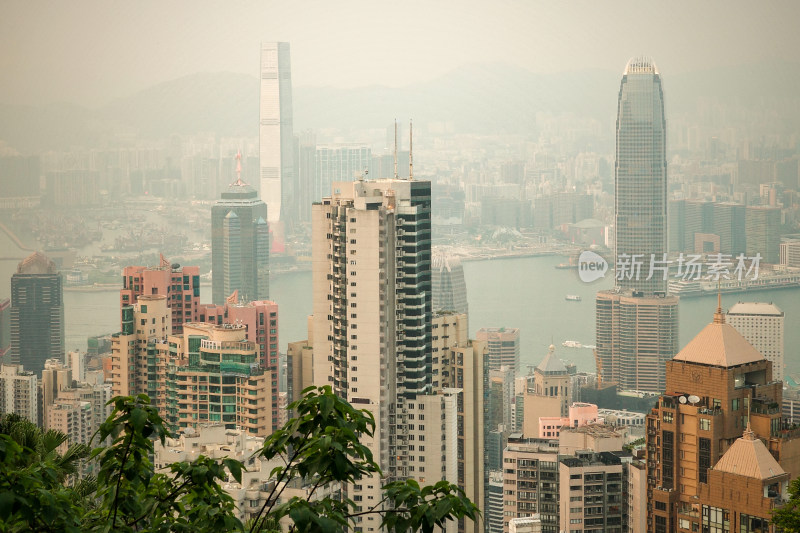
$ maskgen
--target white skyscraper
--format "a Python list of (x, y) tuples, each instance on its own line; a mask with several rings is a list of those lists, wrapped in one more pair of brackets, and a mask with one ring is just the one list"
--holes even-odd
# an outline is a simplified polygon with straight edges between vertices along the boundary
[(768, 360), (773, 363), (772, 375), (774, 380), (783, 380), (784, 370), (784, 312), (773, 303), (753, 302), (739, 302), (731, 307), (727, 314), (727, 321), (755, 348)]
[(268, 206), (268, 222), (273, 223), (295, 216), (297, 207), (296, 202), (294, 159), (293, 155), (294, 145), (292, 113), (292, 93), (290, 55), (290, 44), (281, 42), (266, 42), (261, 45), (260, 87), (260, 197)]

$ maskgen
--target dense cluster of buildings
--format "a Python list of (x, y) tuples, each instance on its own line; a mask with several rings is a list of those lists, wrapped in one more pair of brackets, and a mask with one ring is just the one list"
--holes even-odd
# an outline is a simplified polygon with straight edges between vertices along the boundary
[[(524, 163), (503, 165), (504, 184), (471, 184), (462, 195), (445, 190), (447, 220), (468, 216), (461, 203), (479, 204), (482, 224), (564, 230), (584, 244), (612, 245), (615, 259), (643, 255), (642, 275), (617, 275), (614, 288), (596, 294), (596, 389), (640, 391), (650, 403), (644, 412), (604, 408), (579, 398), (589, 380), (559, 358), (554, 345), (526, 375), (520, 370), (520, 330), (508, 327), (481, 327), (471, 340), (464, 273), (457, 258), (432, 251), (433, 211), (432, 182), (414, 178), (412, 152), (376, 155), (365, 145), (317, 145), (312, 136), (293, 137), (288, 43), (264, 43), (261, 52), (261, 105), (258, 174), (244, 170), (237, 155), (234, 183), (222, 188), (211, 212), (213, 303), (200, 302), (200, 268), (161, 260), (157, 266), (125, 266), (120, 293), (120, 324), (105, 350), (65, 354), (62, 276), (51, 260), (36, 252), (22, 262), (13, 277), (11, 302), (0, 302), (0, 413), (13, 412), (68, 435), (72, 442), (87, 443), (110, 411), (110, 397), (147, 393), (174, 436), (155, 450), (156, 467), (205, 455), (250, 461), (242, 481), (226, 483), (244, 521), (266, 501), (275, 483), (270, 463), (249, 458), (288, 417), (285, 407), (308, 386), (330, 386), (339, 397), (375, 415), (375, 434), (361, 437), (384, 474), (321, 490), (316, 496), (342, 495), (356, 503), (356, 511), (382, 507), (384, 482), (411, 478), (428, 485), (444, 479), (458, 485), (484, 512), (478, 521), (453, 523), (446, 531), (493, 533), (767, 531), (771, 511), (787, 501), (788, 481), (800, 474), (800, 398), (784, 394), (784, 313), (774, 304), (740, 302), (724, 313), (719, 306), (711, 324), (680, 350), (678, 342), (678, 299), (661, 276), (648, 276), (649, 260), (675, 252), (762, 254), (766, 262), (800, 267), (800, 239), (780, 238), (781, 210), (768, 189), (766, 205), (667, 199), (666, 122), (660, 72), (649, 58), (629, 61), (620, 86), (616, 132), (615, 205), (612, 232), (595, 220), (591, 194), (542, 190), (533, 198), (518, 197), (527, 172)], [(312, 308), (306, 339), (292, 339), (283, 357), (278, 339), (279, 305), (269, 299), (269, 251), (279, 251), (288, 229), (311, 222)], [(86, 191), (68, 186), (76, 175), (53, 172), (46, 183), (54, 206), (95, 202)], [(353, 530), (361, 532), (379, 531), (379, 516), (366, 514)], [(286, 495), (309, 495), (305, 480), (289, 480)], [(37, 163), (22, 159), (13, 163), (26, 172)], [(15, 194), (30, 197), (34, 192), (20, 185)]]

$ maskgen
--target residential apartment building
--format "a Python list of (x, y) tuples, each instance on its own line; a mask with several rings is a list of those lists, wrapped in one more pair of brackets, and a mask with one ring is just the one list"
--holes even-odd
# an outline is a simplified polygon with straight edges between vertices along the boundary
[(784, 313), (778, 306), (772, 303), (760, 302), (738, 302), (729, 309), (726, 316), (726, 321), (732, 325), (759, 353), (772, 363), (773, 379), (782, 381), (784, 377), (784, 324), (785, 320)]
[(166, 296), (167, 305), (171, 310), (172, 332), (179, 333), (185, 322), (195, 322), (199, 320), (200, 290), (200, 283), (199, 270), (198, 266), (180, 266), (176, 264), (172, 264), (161, 255), (158, 267), (128, 266), (123, 269), (123, 287), (120, 291), (120, 307), (136, 304), (140, 296), (161, 294)]

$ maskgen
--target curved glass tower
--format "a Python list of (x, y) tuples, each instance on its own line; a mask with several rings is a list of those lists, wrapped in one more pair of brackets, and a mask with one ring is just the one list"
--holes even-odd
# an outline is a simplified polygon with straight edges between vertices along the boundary
[[(627, 64), (620, 86), (616, 127), (615, 198), (616, 262), (618, 269), (616, 285), (620, 289), (640, 290), (643, 296), (666, 292), (667, 284), (663, 271), (657, 270), (651, 272), (651, 257), (661, 261), (667, 250), (667, 211), (666, 128), (661, 78), (655, 63), (649, 58), (633, 58)], [(664, 264), (654, 263), (655, 269)]]

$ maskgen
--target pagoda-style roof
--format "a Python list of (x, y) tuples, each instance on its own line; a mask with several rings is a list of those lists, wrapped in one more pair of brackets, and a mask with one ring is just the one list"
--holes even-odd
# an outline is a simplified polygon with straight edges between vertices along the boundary
[(748, 426), (742, 437), (736, 440), (713, 468), (717, 471), (726, 472), (761, 480), (765, 480), (786, 474), (786, 473), (761, 440), (757, 438)]
[(548, 353), (540, 363), (536, 367), (537, 370), (544, 374), (566, 374), (568, 371), (563, 363), (554, 353), (555, 349), (554, 345), (550, 345)]
[(711, 366), (728, 368), (765, 360), (764, 356), (760, 353), (732, 326), (726, 323), (720, 306), (718, 306), (713, 322), (709, 324), (686, 345), (673, 359), (677, 361), (682, 361)]

